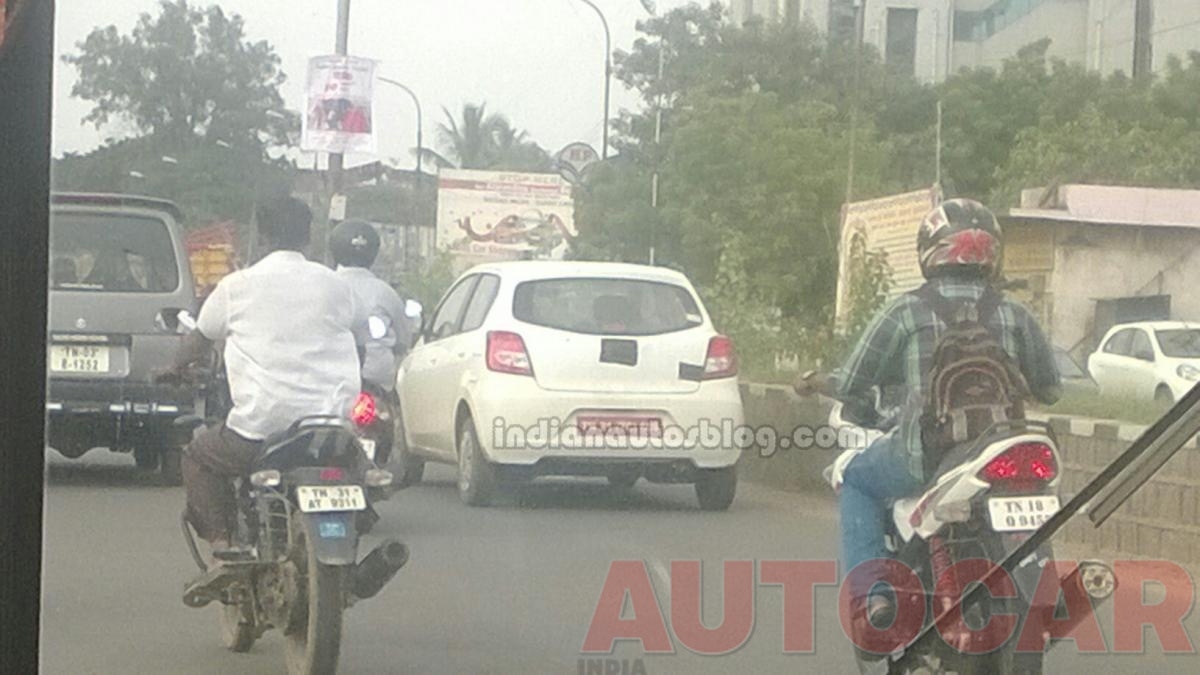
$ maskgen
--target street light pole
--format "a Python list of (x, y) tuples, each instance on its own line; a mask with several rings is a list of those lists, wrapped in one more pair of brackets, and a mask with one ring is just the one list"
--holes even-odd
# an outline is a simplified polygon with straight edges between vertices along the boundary
[[(395, 80), (379, 76), (378, 81), (397, 87), (409, 95), (415, 105), (417, 130), (416, 132), (417, 154), (411, 205), (411, 222), (410, 227), (419, 227), (418, 218), (419, 212), (418, 207), (423, 181), (422, 161), (423, 157), (423, 116), (422, 109), (419, 99), (411, 88)], [(419, 236), (410, 236), (410, 230), (406, 228), (404, 239), (404, 269), (406, 273), (417, 258), (414, 241), (419, 241)]]
[(605, 41), (605, 73), (603, 134), (601, 159), (608, 159), (609, 137), (609, 117), (612, 67), (611, 54), (611, 35), (607, 20), (604, 14), (592, 0), (579, 0), (590, 7), (600, 19), (604, 29)]
[(392, 85), (399, 88), (407, 94), (412, 100), (416, 110), (416, 122), (417, 126), (416, 133), (417, 150), (416, 169), (416, 173), (419, 178), (422, 174), (423, 144), (423, 119), (422, 108), (419, 100), (415, 93), (407, 86), (395, 80), (381, 76), (376, 79), (382, 82)]

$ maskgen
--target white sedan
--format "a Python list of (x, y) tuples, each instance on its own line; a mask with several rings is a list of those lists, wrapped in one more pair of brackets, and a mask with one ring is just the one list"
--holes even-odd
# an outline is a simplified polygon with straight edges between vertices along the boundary
[(743, 424), (744, 414), (738, 387), (736, 358), (731, 340), (718, 334), (691, 284), (684, 275), (663, 268), (611, 263), (525, 261), (479, 265), (456, 280), (424, 323), (421, 336), (400, 366), (396, 382), (401, 401), (404, 440), (395, 451), (407, 485), (420, 480), (426, 460), (457, 465), (459, 496), (469, 505), (487, 505), (501, 484), (550, 475), (603, 476), (617, 489), (628, 489), (641, 478), (662, 483), (693, 483), (702, 509), (726, 510), (734, 498), (739, 450), (733, 431)]
[(1186, 394), (1200, 378), (1200, 324), (1175, 321), (1161, 321), (1123, 324), (1115, 326), (1106, 333), (1099, 349), (1088, 358), (1088, 370), (1104, 394), (1125, 395), (1144, 400), (1153, 399), (1167, 403), (1174, 402)]

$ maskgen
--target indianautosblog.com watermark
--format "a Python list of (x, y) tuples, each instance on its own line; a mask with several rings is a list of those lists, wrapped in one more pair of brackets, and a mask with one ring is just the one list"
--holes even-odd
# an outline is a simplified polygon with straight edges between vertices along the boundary
[(732, 419), (716, 420), (703, 420), (692, 426), (663, 423), (660, 418), (632, 416), (627, 418), (582, 417), (567, 421), (556, 418), (544, 418), (531, 425), (512, 425), (501, 417), (494, 418), (492, 428), (492, 444), (494, 448), (504, 450), (537, 450), (541, 451), (630, 449), (635, 450), (757, 450), (761, 457), (770, 457), (780, 451), (793, 450), (828, 450), (863, 446), (867, 440), (866, 431), (859, 427), (797, 426), (787, 433), (769, 425), (756, 426), (734, 423)]

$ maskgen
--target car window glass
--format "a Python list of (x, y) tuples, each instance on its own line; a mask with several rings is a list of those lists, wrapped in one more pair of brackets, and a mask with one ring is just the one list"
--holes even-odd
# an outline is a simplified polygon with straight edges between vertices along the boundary
[(1165, 356), (1172, 358), (1200, 358), (1200, 329), (1173, 329), (1156, 331), (1156, 336), (1161, 350)]
[(451, 336), (457, 332), (463, 310), (478, 277), (473, 275), (462, 280), (446, 295), (435, 314), (431, 323), (430, 338), (436, 340)]
[(496, 297), (499, 287), (500, 281), (499, 277), (489, 274), (482, 274), (464, 314), (460, 333), (475, 330), (481, 326)]
[(1130, 351), (1130, 355), (1141, 360), (1150, 361), (1154, 361), (1154, 352), (1148, 336), (1144, 330), (1135, 330), (1133, 333)]
[(515, 319), (536, 325), (579, 333), (635, 336), (661, 334), (693, 328), (704, 323), (698, 305), (688, 289), (675, 284), (637, 279), (563, 278), (524, 282), (517, 286), (514, 295), (513, 310)]
[(1133, 333), (1133, 329), (1125, 329), (1118, 332), (1111, 337), (1103, 349), (1105, 353), (1120, 355), (1129, 355), (1130, 351)]
[(136, 216), (64, 213), (55, 215), (51, 224), (51, 256), (50, 277), (52, 288), (62, 290), (104, 292), (170, 292), (179, 286), (179, 272), (173, 243), (167, 227), (161, 220)]

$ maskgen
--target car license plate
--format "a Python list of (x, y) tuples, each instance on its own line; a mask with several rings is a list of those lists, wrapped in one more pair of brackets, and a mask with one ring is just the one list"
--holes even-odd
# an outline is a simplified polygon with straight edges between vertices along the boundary
[(351, 485), (333, 485), (329, 486), (296, 486), (296, 498), (301, 512), (311, 513), (365, 510), (367, 505), (364, 492), (361, 486)]
[(371, 439), (361, 438), (360, 443), (367, 457), (373, 462), (376, 454), (376, 441)]
[(988, 500), (989, 513), (993, 530), (1000, 532), (1025, 531), (1037, 529), (1059, 510), (1060, 504), (1057, 496), (1049, 495), (1039, 495), (1037, 496), (1007, 497), (995, 497)]
[(617, 434), (624, 438), (662, 438), (663, 424), (661, 417), (650, 415), (580, 415), (576, 421), (576, 425), (583, 436), (604, 436), (610, 434)]
[(50, 352), (50, 371), (57, 373), (106, 373), (109, 369), (109, 350), (108, 346), (90, 345), (52, 345)]

